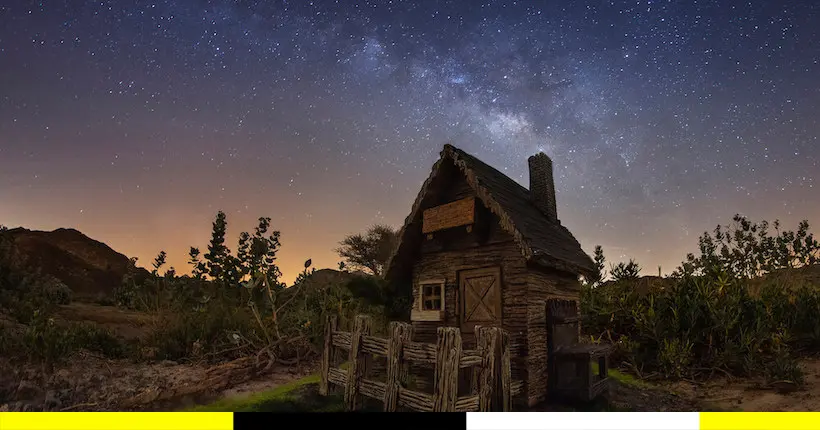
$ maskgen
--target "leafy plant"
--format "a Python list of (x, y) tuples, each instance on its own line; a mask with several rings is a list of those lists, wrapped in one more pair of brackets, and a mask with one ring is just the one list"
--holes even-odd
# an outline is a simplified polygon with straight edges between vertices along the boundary
[[(803, 281), (796, 275), (777, 272), (781, 268), (812, 261), (813, 245), (806, 223), (801, 223), (797, 233), (771, 237), (760, 230), (765, 223), (755, 226), (736, 216), (737, 229), (727, 237), (725, 230), (717, 229), (714, 235), (705, 234), (699, 239), (700, 256), (690, 255), (674, 276), (644, 290), (636, 288), (634, 281), (640, 269), (635, 261), (612, 267), (613, 281), (596, 286), (586, 283), (582, 289), (581, 304), (585, 317), (584, 332), (593, 339), (606, 339), (616, 344), (616, 358), (640, 374), (656, 372), (672, 378), (710, 376), (716, 372), (740, 375), (764, 375), (771, 380), (786, 380), (799, 385), (803, 379), (796, 358), (800, 352), (820, 348), (820, 315), (816, 310), (820, 303), (820, 289)], [(793, 238), (798, 238), (803, 247), (795, 247)]]

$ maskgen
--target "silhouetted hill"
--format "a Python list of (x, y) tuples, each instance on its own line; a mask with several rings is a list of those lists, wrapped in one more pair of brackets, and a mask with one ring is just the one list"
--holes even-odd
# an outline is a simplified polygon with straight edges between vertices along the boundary
[[(108, 296), (119, 286), (128, 266), (129, 258), (113, 249), (106, 244), (90, 238), (77, 230), (62, 228), (51, 231), (39, 231), (22, 228), (9, 229), (6, 234), (13, 239), (15, 252), (23, 264), (30, 268), (39, 268), (42, 272), (57, 278), (72, 290), (75, 299), (93, 299), (103, 296)], [(147, 271), (140, 269), (147, 277)]]
[[(632, 281), (632, 286), (638, 293), (643, 294), (653, 291), (657, 291), (674, 285), (674, 280), (670, 278), (665, 278), (649, 275), (651, 276), (642, 276)], [(618, 284), (612, 280), (608, 280), (601, 284), (598, 288), (606, 289), (607, 288), (611, 288)]]

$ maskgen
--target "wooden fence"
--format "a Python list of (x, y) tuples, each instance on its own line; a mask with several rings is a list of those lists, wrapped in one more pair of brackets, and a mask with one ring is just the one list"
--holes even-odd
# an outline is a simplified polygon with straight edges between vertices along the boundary
[[(391, 412), (400, 407), (421, 412), (511, 411), (512, 398), (522, 390), (522, 382), (511, 382), (509, 336), (503, 329), (492, 327), (476, 327), (477, 349), (463, 349), (460, 330), (454, 327), (438, 327), (436, 344), (412, 342), (413, 327), (408, 323), (394, 322), (390, 323), (390, 338), (386, 339), (370, 335), (370, 318), (361, 315), (356, 317), (352, 332), (339, 331), (336, 317), (328, 318), (325, 331), (325, 340), (321, 371), (320, 394), (327, 395), (332, 384), (343, 387), (346, 410), (356, 410), (362, 407), (362, 396), (383, 401), (384, 411)], [(435, 368), (432, 394), (406, 389), (411, 362), (431, 365)], [(384, 382), (368, 378), (373, 356), (386, 358), (386, 377)], [(459, 396), (459, 370), (471, 367), (470, 395)], [(339, 349), (348, 351), (346, 370), (335, 366)]]

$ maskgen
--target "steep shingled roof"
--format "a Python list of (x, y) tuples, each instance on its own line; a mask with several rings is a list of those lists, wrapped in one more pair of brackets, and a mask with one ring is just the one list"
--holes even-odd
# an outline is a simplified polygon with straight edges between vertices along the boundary
[(465, 177), (469, 185), (474, 189), (479, 200), (493, 213), (499, 218), (502, 229), (511, 234), (521, 250), (523, 256), (532, 263), (573, 273), (585, 275), (594, 271), (594, 264), (590, 257), (584, 252), (575, 237), (559, 222), (550, 221), (545, 214), (538, 209), (533, 202), (530, 191), (502, 173), (473, 156), (447, 143), (442, 150), (440, 159), (434, 164), (431, 174), (424, 183), (414, 203), (411, 211), (399, 233), (399, 243), (388, 263), (387, 276), (392, 277), (398, 270), (407, 269), (404, 259), (409, 255), (415, 241), (409, 240), (410, 226), (419, 222), (421, 214), (421, 205), (428, 190), (444, 163), (454, 163)]

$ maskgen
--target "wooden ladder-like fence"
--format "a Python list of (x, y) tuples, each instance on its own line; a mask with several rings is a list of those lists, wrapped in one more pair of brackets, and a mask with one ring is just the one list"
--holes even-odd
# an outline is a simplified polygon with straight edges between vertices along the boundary
[[(370, 334), (371, 325), (369, 317), (361, 315), (356, 317), (352, 332), (339, 331), (336, 317), (330, 317), (326, 323), (320, 387), (320, 394), (327, 395), (332, 384), (343, 387), (346, 410), (356, 410), (362, 408), (362, 396), (383, 401), (383, 410), (390, 413), (400, 407), (422, 412), (510, 411), (512, 406), (512, 397), (520, 393), (523, 383), (511, 381), (509, 337), (504, 330), (494, 327), (476, 327), (477, 349), (463, 349), (460, 330), (454, 327), (438, 327), (436, 345), (411, 341), (413, 333), (412, 324), (391, 321), (389, 340)], [(433, 394), (406, 389), (411, 362), (434, 365)], [(386, 377), (384, 382), (367, 378), (373, 356), (386, 358)], [(459, 396), (459, 370), (472, 367), (470, 395)], [(334, 367), (339, 349), (347, 350), (347, 368)]]

